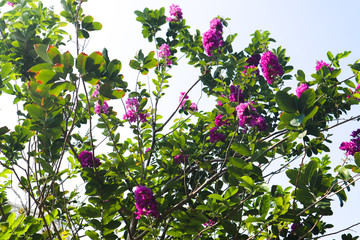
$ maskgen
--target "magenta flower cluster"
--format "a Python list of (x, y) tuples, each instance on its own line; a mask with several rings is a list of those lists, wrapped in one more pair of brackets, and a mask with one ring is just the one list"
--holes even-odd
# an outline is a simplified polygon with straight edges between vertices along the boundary
[(94, 157), (94, 159), (93, 160), (93, 156), (92, 152), (87, 151), (83, 151), (79, 154), (78, 158), (81, 164), (82, 169), (83, 168), (87, 167), (90, 168), (94, 167), (94, 163), (95, 165), (95, 167), (97, 167), (101, 165), (100, 161), (99, 159)]
[(182, 14), (183, 16), (182, 9), (177, 5), (174, 4), (170, 6), (170, 15), (173, 17), (167, 17), (167, 21), (172, 22), (177, 22), (183, 19), (183, 18)]
[(222, 24), (218, 18), (214, 18), (210, 23), (210, 29), (203, 34), (203, 46), (208, 56), (212, 56), (213, 55), (213, 51), (222, 46), (223, 44), (223, 40), (222, 36), (223, 28)]
[(357, 152), (360, 152), (360, 129), (356, 129), (358, 130), (352, 132), (351, 135), (351, 137), (354, 137), (348, 142), (342, 142), (340, 146), (340, 150), (342, 150), (346, 151), (346, 155), (348, 156), (349, 155), (355, 156), (353, 155)]
[[(247, 69), (254, 69), (258, 67), (259, 63), (261, 58), (259, 54), (255, 54), (251, 56), (245, 61), (250, 65), (243, 67), (246, 69), (242, 72), (246, 75)], [(255, 72), (255, 75), (259, 75), (259, 71), (257, 68)]]
[(152, 190), (144, 186), (138, 186), (134, 192), (135, 196), (136, 204), (135, 203), (136, 209), (135, 215), (136, 214), (137, 215), (136, 219), (140, 219), (141, 217), (142, 216), (146, 216), (151, 215), (156, 218), (159, 217), (159, 212), (157, 207), (157, 203), (153, 195), (153, 194)]
[(6, 3), (12, 7), (13, 7), (17, 4), (15, 3), (8, 2)]
[(218, 115), (215, 119), (215, 126), (220, 127), (225, 125), (226, 126), (230, 125), (229, 120), (230, 119), (223, 120), (223, 118), (224, 116), (220, 114), (221, 115)]
[(236, 86), (232, 85), (231, 84), (230, 89), (229, 101), (234, 102), (240, 103), (244, 102), (245, 98), (245, 95), (243, 94), (243, 90), (239, 88), (241, 87), (238, 85)]
[(168, 45), (166, 44), (162, 44), (159, 49), (160, 50), (158, 56), (161, 58), (163, 58), (165, 62), (169, 65), (173, 64), (172, 63), (172, 62), (169, 58), (171, 55), (170, 49)]
[(138, 99), (134, 97), (132, 98), (127, 99), (126, 104), (126, 112), (124, 116), (123, 117), (124, 120), (128, 120), (130, 123), (135, 122), (139, 119), (140, 122), (146, 122), (146, 118), (150, 116), (149, 115), (147, 112), (139, 112), (139, 110), (140, 104)]
[(266, 131), (268, 127), (265, 118), (262, 117), (256, 110), (253, 106), (251, 102), (247, 102), (245, 103), (241, 103), (234, 109), (237, 111), (237, 115), (239, 119), (239, 126), (244, 128), (245, 130), (249, 125), (249, 127), (256, 128), (260, 131)]
[(185, 163), (187, 161), (188, 157), (188, 155), (184, 155), (183, 153), (180, 154), (175, 156), (174, 158), (174, 162), (178, 164), (183, 163)]
[[(179, 98), (180, 108), (184, 110), (187, 110), (185, 105), (186, 101), (189, 97), (186, 93), (187, 92), (181, 92)], [(190, 110), (195, 112), (198, 111), (198, 108), (196, 103), (192, 102), (190, 105), (189, 111)]]
[(281, 65), (279, 63), (278, 59), (276, 55), (270, 51), (266, 51), (261, 57), (260, 65), (263, 73), (264, 77), (268, 83), (269, 84), (273, 84), (274, 81), (276, 77), (281, 76), (285, 73), (284, 72)]
[(318, 71), (324, 66), (328, 67), (330, 71), (331, 71), (335, 70), (331, 67), (330, 66), (329, 64), (321, 60), (316, 62), (316, 68), (315, 66), (316, 71)]
[(220, 134), (217, 130), (219, 129), (217, 127), (213, 127), (210, 131), (210, 136), (209, 134), (210, 138), (209, 140), (211, 143), (215, 143), (219, 141), (225, 142), (225, 137), (221, 132)]
[(307, 90), (308, 88), (309, 90), (309, 86), (307, 84), (303, 83), (301, 83), (296, 89), (296, 94), (299, 99), (301, 95), (301, 94)]

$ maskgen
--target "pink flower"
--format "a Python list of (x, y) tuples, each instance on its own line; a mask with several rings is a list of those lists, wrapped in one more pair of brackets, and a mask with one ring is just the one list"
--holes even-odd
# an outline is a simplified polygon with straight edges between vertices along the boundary
[(96, 98), (97, 96), (98, 98), (99, 93), (100, 85), (96, 85), (94, 92), (92, 93), (92, 97)]
[(223, 26), (220, 20), (221, 19), (215, 18), (210, 22), (210, 29), (215, 29), (215, 30), (220, 32), (221, 34), (223, 31)]
[(281, 65), (279, 63), (278, 59), (276, 55), (270, 51), (266, 51), (261, 57), (260, 65), (263, 73), (264, 77), (268, 83), (269, 84), (273, 84), (274, 81), (276, 77), (281, 76), (285, 73), (284, 72)]
[(315, 68), (316, 68), (316, 71), (318, 71), (324, 66), (328, 67), (330, 71), (334, 71), (333, 70), (332, 66), (331, 68), (329, 64), (321, 60), (322, 61), (317, 61), (316, 64), (317, 64)]
[(153, 195), (153, 194), (152, 190), (144, 186), (138, 186), (134, 192), (135, 196), (136, 204), (135, 203), (136, 209), (135, 215), (136, 214), (137, 215), (136, 219), (140, 219), (144, 214), (146, 216), (151, 215), (156, 218), (160, 215), (157, 207), (157, 203)]
[(213, 55), (213, 51), (222, 46), (223, 44), (223, 40), (222, 36), (223, 26), (219, 19), (218, 18), (214, 18), (210, 23), (210, 29), (206, 32), (203, 35), (203, 46), (208, 56), (212, 56)]
[(220, 127), (224, 125), (230, 125), (229, 122), (229, 121), (227, 118), (225, 121), (221, 118), (223, 118), (223, 115), (218, 115), (215, 119), (215, 126)]
[(244, 102), (245, 97), (243, 93), (243, 90), (239, 88), (241, 87), (238, 84), (237, 86), (231, 85), (230, 88), (230, 92), (229, 101), (231, 102), (235, 102), (240, 103)]
[(15, 3), (8, 2), (6, 3), (12, 7), (13, 7), (17, 4)]
[(225, 136), (222, 134), (216, 131), (219, 129), (217, 127), (213, 127), (210, 131), (210, 140), (208, 140), (212, 143), (215, 143), (219, 141), (225, 142)]
[(234, 109), (238, 112), (237, 113), (239, 120), (239, 126), (245, 128), (248, 126), (255, 128), (260, 131), (266, 131), (268, 127), (265, 118), (262, 117), (256, 110), (253, 106), (251, 102), (247, 102), (245, 103), (241, 103)]
[(174, 158), (174, 162), (178, 164), (183, 163), (185, 163), (187, 161), (188, 155), (185, 155), (181, 153), (181, 154), (175, 156)]
[(89, 167), (87, 168), (91, 168), (94, 167), (94, 163), (96, 168), (97, 167), (101, 165), (100, 159), (96, 158), (93, 159), (93, 157), (92, 152), (87, 151), (83, 151), (79, 154), (78, 158), (81, 164), (82, 168)]
[(186, 96), (186, 92), (181, 92), (180, 94), (179, 101), (181, 104), (180, 103), (180, 108), (184, 108), (184, 107), (186, 100), (187, 99), (189, 98), (187, 94)]
[(342, 150), (346, 151), (346, 155), (348, 156), (349, 155), (355, 156), (353, 155), (357, 152), (360, 152), (360, 129), (357, 129), (351, 133), (351, 137), (354, 137), (348, 142), (342, 142), (340, 146), (340, 150)]
[(109, 107), (106, 101), (105, 100), (103, 105), (100, 105), (100, 101), (99, 100), (95, 103), (95, 107), (94, 112), (98, 114), (100, 114), (102, 111), (104, 114), (108, 114), (109, 112)]
[(130, 123), (135, 122), (138, 120), (141, 122), (146, 122), (149, 115), (146, 111), (142, 112), (139, 111), (140, 104), (139, 100), (137, 98), (133, 97), (126, 100), (126, 112), (123, 117), (124, 120), (128, 120)]
[(209, 219), (209, 221), (203, 224), (205, 228), (206, 227), (210, 227), (214, 225), (215, 223), (215, 222)]
[(183, 16), (182, 10), (178, 5), (172, 4), (170, 7), (170, 15), (174, 17), (169, 17), (168, 16), (167, 21), (172, 22), (177, 22), (183, 19), (183, 18), (182, 14)]
[(171, 55), (170, 49), (168, 45), (166, 44), (162, 44), (159, 49), (160, 49), (158, 56), (161, 58), (163, 58), (168, 65), (171, 65), (172, 63), (172, 61), (168, 59)]
[(301, 83), (296, 89), (296, 93), (298, 98), (300, 98), (301, 94), (306, 91), (309, 87), (307, 84)]

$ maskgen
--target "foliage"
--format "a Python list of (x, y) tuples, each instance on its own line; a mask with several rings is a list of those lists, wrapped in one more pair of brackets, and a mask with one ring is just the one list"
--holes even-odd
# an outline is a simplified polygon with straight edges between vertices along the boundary
[[(300, 239), (325, 236), (333, 226), (323, 217), (333, 215), (331, 202), (336, 194), (342, 206), (347, 200), (346, 191), (353, 187), (360, 171), (360, 153), (355, 153), (353, 162), (348, 155), (342, 164), (332, 169), (329, 155), (331, 139), (329, 130), (360, 116), (331, 125), (333, 120), (346, 116), (353, 106), (359, 104), (360, 95), (357, 91), (360, 67), (358, 61), (350, 66), (354, 75), (344, 80), (340, 79), (340, 60), (351, 53), (327, 54), (331, 67), (324, 66), (306, 79), (304, 71), (299, 70), (294, 75), (284, 48), (270, 49), (273, 40), (268, 31), (256, 31), (252, 36), (251, 42), (244, 50), (236, 51), (232, 46), (237, 34), (222, 36), (223, 32), (217, 32), (217, 40), (223, 37), (221, 44), (209, 56), (204, 49), (199, 29), (192, 34), (184, 18), (166, 22), (165, 9), (136, 11), (137, 21), (141, 23), (143, 37), (157, 46), (147, 54), (140, 50), (130, 62), (130, 67), (139, 73), (135, 89), (130, 89), (126, 80), (121, 73), (122, 64), (120, 60), (110, 58), (107, 49), (86, 54), (80, 51), (81, 40), (89, 38), (92, 31), (101, 30), (102, 24), (82, 12), (83, 0), (61, 0), (63, 11), (58, 15), (35, 0), (20, 0), (11, 11), (2, 14), (0, 21), (0, 92), (14, 97), (14, 104), (22, 105), (18, 112), (19, 121), (14, 129), (0, 127), (0, 139), (2, 179), (13, 173), (28, 201), (17, 215), (6, 197), (11, 180), (3, 180), (0, 186), (0, 239), (79, 239), (85, 235), (92, 239)], [(199, 73), (199, 77), (184, 95), (167, 120), (159, 114), (158, 104), (166, 93), (172, 68), (178, 67), (178, 54), (183, 54), (187, 60)], [(276, 75), (270, 83), (260, 74), (258, 64), (251, 65), (249, 59), (269, 51), (285, 74)], [(186, 96), (196, 84), (201, 84), (214, 107), (210, 112), (197, 111)], [(72, 52), (65, 40), (67, 32), (61, 28), (69, 24), (75, 27), (76, 52)], [(160, 214), (139, 214), (139, 202), (135, 198), (147, 198), (141, 206), (149, 201)], [(309, 88), (298, 98), (287, 84), (289, 80), (307, 84)], [(115, 101), (123, 101), (126, 118), (120, 116), (112, 107), (103, 108)], [(270, 177), (282, 173), (290, 182), (283, 185), (271, 185)], [(167, 59), (156, 56), (156, 52), (164, 43), (170, 48), (171, 56)], [(244, 102), (251, 103), (245, 111), (244, 121), (240, 126), (238, 106)], [(80, 154), (87, 150), (87, 167), (82, 168)], [(262, 128), (249, 120), (256, 117), (267, 124)], [(81, 177), (85, 189), (78, 188), (72, 183)], [(133, 132), (129, 138), (119, 135), (127, 127)], [(142, 80), (141, 75), (152, 79), (151, 87)], [(267, 171), (276, 162), (283, 162), (279, 168)], [(343, 234), (342, 239), (358, 239), (350, 234)], [(106, 143), (109, 148), (104, 153), (99, 146)], [(227, 19), (218, 19), (226, 27)], [(179, 113), (187, 118), (174, 118)], [(101, 129), (101, 134), (93, 129)]]

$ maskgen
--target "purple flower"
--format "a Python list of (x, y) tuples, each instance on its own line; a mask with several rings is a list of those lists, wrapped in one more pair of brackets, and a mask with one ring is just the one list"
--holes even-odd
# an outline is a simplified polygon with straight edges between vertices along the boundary
[(260, 65), (263, 73), (264, 77), (268, 83), (269, 84), (273, 84), (274, 80), (277, 76), (281, 76), (285, 73), (284, 72), (281, 65), (279, 63), (277, 56), (270, 51), (266, 51), (261, 57)]
[(197, 104), (192, 102), (190, 106), (190, 110), (194, 112), (198, 111), (198, 109)]
[(215, 126), (220, 127), (224, 125), (230, 125), (229, 122), (229, 120), (227, 119), (224, 121), (223, 119), (222, 121), (223, 115), (218, 115), (215, 119)]
[(174, 158), (174, 162), (178, 164), (183, 163), (185, 163), (187, 161), (188, 155), (185, 155), (181, 153), (181, 154), (175, 156)]
[(230, 87), (230, 92), (229, 101), (234, 102), (240, 103), (244, 102), (245, 97), (243, 93), (243, 90), (241, 90), (239, 85), (236, 86), (232, 85)]
[(296, 93), (298, 98), (300, 98), (301, 94), (306, 91), (309, 87), (307, 84), (301, 83), (296, 89)]
[(203, 224), (205, 228), (206, 227), (210, 227), (214, 225), (216, 223), (210, 219), (209, 220), (209, 221)]
[(241, 103), (234, 109), (237, 111), (237, 115), (239, 119), (239, 126), (245, 128), (248, 126), (255, 128), (260, 131), (266, 131), (268, 127), (265, 118), (264, 118), (259, 114), (258, 114), (256, 110), (253, 106), (251, 102), (247, 102), (245, 103)]
[(92, 93), (92, 97), (96, 98), (97, 96), (98, 98), (99, 93), (100, 85), (96, 85), (94, 92)]
[(219, 129), (217, 127), (213, 127), (210, 131), (210, 140), (208, 140), (212, 143), (215, 143), (219, 141), (225, 142), (225, 136), (222, 134), (216, 131)]
[(346, 155), (348, 156), (349, 155), (355, 156), (353, 155), (357, 152), (360, 152), (360, 129), (357, 129), (351, 133), (351, 135), (353, 138), (348, 142), (342, 142), (340, 146), (340, 150), (342, 150), (346, 151)]
[(159, 49), (160, 49), (158, 56), (161, 58), (163, 58), (168, 65), (171, 65), (172, 63), (172, 61), (168, 59), (171, 55), (170, 49), (168, 45), (166, 44), (162, 44)]
[[(186, 101), (189, 97), (190, 96), (186, 95), (186, 92), (181, 92), (179, 98), (180, 108), (184, 110), (187, 110), (185, 105)], [(190, 110), (196, 112), (194, 111), (198, 111), (198, 108), (196, 103), (191, 103), (189, 109)]]
[(101, 165), (100, 160), (97, 158), (93, 158), (92, 152), (87, 151), (83, 151), (79, 154), (78, 158), (81, 164), (82, 168), (88, 167), (89, 168), (90, 168), (94, 167), (94, 163), (96, 168), (97, 167)]
[(15, 3), (8, 2), (6, 3), (12, 7), (13, 7), (17, 4)]
[(173, 17), (169, 17), (168, 16), (167, 21), (172, 22), (177, 22), (183, 19), (182, 12), (181, 8), (177, 5), (174, 4), (170, 6), (170, 15), (174, 17), (172, 18)]
[(218, 18), (214, 18), (210, 23), (210, 29), (203, 34), (203, 46), (208, 56), (212, 56), (213, 55), (213, 51), (222, 46), (223, 44), (222, 31), (223, 27), (222, 24)]
[(102, 111), (104, 114), (108, 114), (109, 112), (109, 107), (106, 101), (105, 100), (103, 105), (100, 105), (100, 101), (98, 100), (95, 104), (94, 112), (98, 114), (100, 114)]
[(328, 67), (330, 71), (331, 71), (335, 70), (331, 67), (330, 66), (329, 64), (321, 60), (319, 61), (317, 61), (316, 64), (317, 64), (315, 68), (316, 68), (316, 71), (318, 71), (324, 66)]
[(136, 219), (140, 219), (141, 217), (145, 215), (146, 216), (151, 215), (156, 218), (160, 215), (158, 210), (156, 201), (153, 195), (153, 194), (152, 190), (144, 186), (138, 186), (134, 192), (135, 196), (136, 203), (135, 206), (136, 206), (136, 210), (135, 214), (137, 215)]
[(254, 66), (257, 67), (259, 63), (261, 58), (259, 54), (255, 54), (253, 55), (246, 60), (246, 61), (250, 66)]
[(130, 123), (135, 122), (138, 120), (141, 122), (146, 122), (149, 115), (145, 110), (145, 112), (141, 112), (139, 111), (140, 103), (138, 99), (134, 97), (126, 100), (126, 112), (123, 117), (124, 120), (128, 120)]
[(146, 153), (150, 151), (152, 149), (150, 147), (146, 149), (145, 152)]

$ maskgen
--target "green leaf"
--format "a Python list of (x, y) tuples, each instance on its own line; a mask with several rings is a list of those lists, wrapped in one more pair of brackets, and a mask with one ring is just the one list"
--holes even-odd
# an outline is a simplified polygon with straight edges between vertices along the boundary
[(296, 197), (295, 199), (302, 203), (302, 204), (307, 205), (314, 203), (316, 199), (313, 193), (312, 194), (309, 190), (301, 188), (298, 188), (296, 191)]
[(42, 64), (38, 64), (32, 67), (27, 71), (31, 72), (36, 73), (40, 71), (45, 69), (52, 70), (53, 68), (53, 64), (47, 63), (40, 63)]
[(113, 60), (108, 64), (107, 69), (108, 74), (109, 72), (110, 78), (112, 78), (118, 75), (121, 70), (121, 63), (120, 61), (115, 59), (116, 60)]
[(123, 97), (124, 97), (125, 93), (123, 90), (112, 90), (111, 86), (107, 84), (104, 84), (100, 86), (99, 93), (103, 96), (107, 98), (114, 99), (119, 99)]
[(44, 69), (44, 70), (39, 71), (35, 76), (36, 83), (37, 82), (41, 84), (46, 84), (50, 81), (51, 83), (56, 77), (56, 72), (53, 71), (48, 69)]
[(249, 156), (251, 155), (251, 151), (249, 149), (245, 144), (241, 143), (236, 143), (236, 142), (231, 145), (231, 149), (240, 154), (244, 156)]
[(81, 216), (87, 218), (97, 218), (101, 216), (101, 210), (94, 207), (90, 205), (87, 205), (87, 206), (79, 208), (78, 211)]
[(237, 193), (239, 189), (238, 187), (232, 186), (230, 187), (226, 190), (226, 191), (224, 195), (224, 199), (227, 199), (231, 197)]
[(208, 198), (217, 199), (215, 200), (223, 201), (224, 199), (218, 194), (212, 194), (208, 195)]
[(302, 93), (300, 97), (298, 102), (299, 106), (300, 112), (304, 112), (308, 109), (312, 107), (314, 104), (316, 99), (316, 95), (314, 90), (312, 89), (307, 89), (306, 91)]
[(295, 100), (287, 93), (283, 91), (280, 91), (276, 93), (276, 95), (275, 99), (278, 105), (281, 110), (289, 113), (293, 113), (297, 112), (297, 105)]
[(129, 64), (130, 67), (136, 70), (139, 70), (140, 68), (140, 63), (139, 62), (135, 60), (131, 60)]
[(332, 53), (329, 51), (328, 50), (327, 55), (328, 59), (331, 61), (332, 61), (334, 57)]
[(59, 51), (55, 46), (49, 45), (49, 46), (47, 50), (47, 55), (48, 55), (50, 60), (51, 60), (53, 64), (60, 64), (61, 62), (61, 55)]
[(25, 106), (25, 110), (30, 114), (31, 118), (37, 120), (41, 119), (45, 119), (45, 114), (44, 112), (38, 105), (34, 104), (29, 104)]
[(47, 162), (43, 159), (42, 158), (38, 158), (37, 160), (41, 165), (44, 171), (52, 175), (56, 174), (55, 173), (55, 171), (54, 171), (52, 166)]
[(194, 209), (204, 211), (211, 211), (211, 208), (209, 206), (203, 205), (199, 205)]
[(85, 72), (85, 66), (86, 60), (88, 57), (88, 55), (84, 53), (80, 53), (77, 58), (76, 63), (76, 67), (81, 74), (84, 74)]
[(55, 96), (59, 96), (59, 94), (65, 90), (74, 91), (76, 87), (74, 84), (68, 81), (63, 81), (61, 82), (57, 82), (53, 84), (52, 85), (50, 89), (49, 93), (55, 95)]
[(360, 63), (356, 63), (352, 65), (351, 64), (351, 69), (358, 71), (360, 71)]
[(265, 217), (267, 214), (270, 208), (270, 196), (267, 194), (266, 194), (261, 198), (260, 205), (260, 215)]
[(48, 46), (43, 44), (35, 44), (34, 47), (35, 51), (41, 59), (42, 58), (45, 62), (49, 63), (53, 63), (52, 62), (47, 53)]
[(354, 159), (357, 166), (360, 167), (360, 153), (358, 152), (357, 151), (354, 155)]
[(221, 224), (224, 228), (224, 230), (228, 233), (233, 236), (233, 235), (237, 234), (237, 230), (236, 225), (227, 220), (223, 220), (222, 219)]
[(319, 108), (318, 106), (315, 106), (309, 114), (305, 116), (304, 121), (303, 119), (303, 124), (304, 124), (310, 119), (314, 117), (317, 112)]
[(303, 115), (302, 113), (301, 115), (294, 118), (290, 121), (290, 124), (295, 127), (299, 127), (302, 123), (305, 117), (304, 113)]
[(67, 74), (68, 73), (72, 72), (72, 69), (74, 65), (74, 59), (70, 52), (68, 51), (64, 53), (62, 57), (62, 63), (64, 66), (64, 70)]
[(104, 67), (106, 63), (102, 53), (98, 51), (92, 53), (87, 57), (86, 61), (85, 66), (86, 71), (89, 72), (96, 70), (100, 70)]
[(315, 161), (313, 160), (311, 161), (306, 165), (304, 173), (304, 176), (307, 182), (311, 182), (310, 181), (313, 175), (318, 167), (318, 163)]

